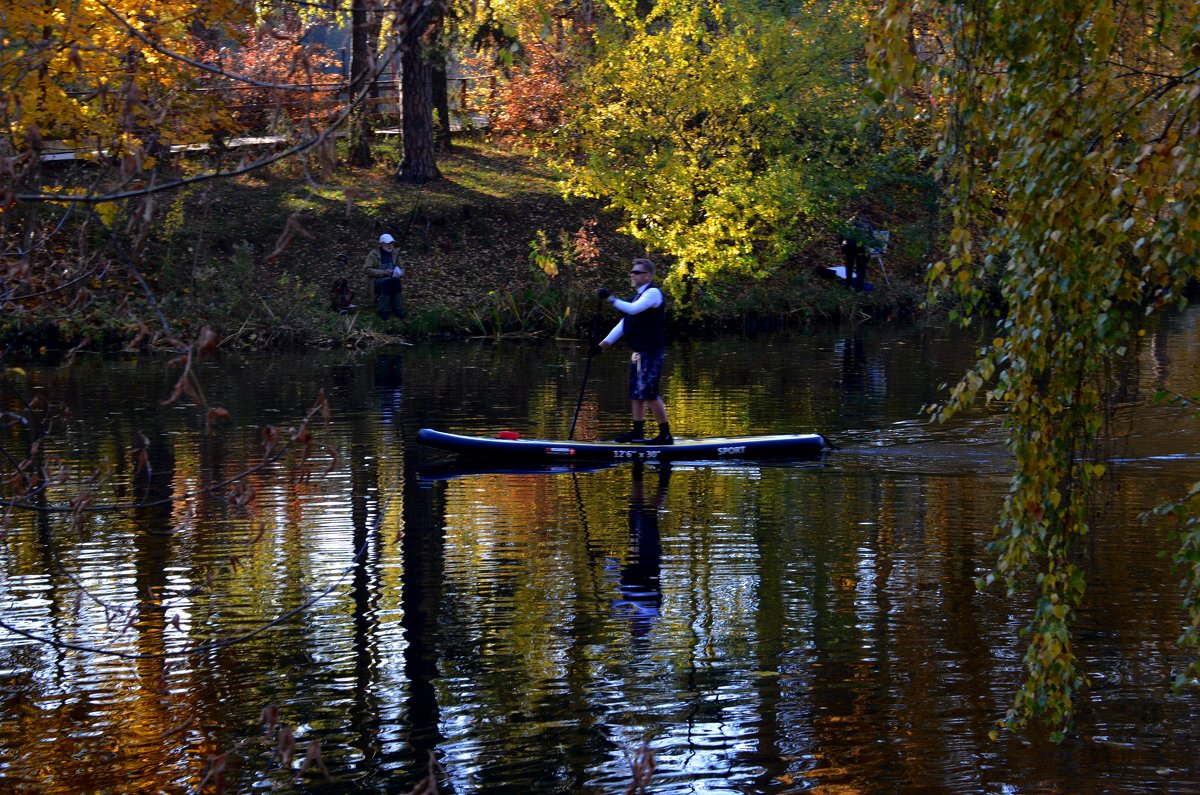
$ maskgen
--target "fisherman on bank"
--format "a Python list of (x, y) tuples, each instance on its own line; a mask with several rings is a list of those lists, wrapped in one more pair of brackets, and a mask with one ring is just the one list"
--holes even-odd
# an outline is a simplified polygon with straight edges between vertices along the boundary
[[(606, 289), (599, 290), (600, 299), (606, 300), (624, 316), (593, 351), (598, 352), (605, 350), (623, 337), (632, 351), (629, 374), (629, 396), (631, 400), (633, 426), (630, 432), (614, 437), (617, 442), (642, 442), (661, 445), (674, 444), (664, 403), (660, 395), (660, 377), (665, 351), (665, 302), (662, 290), (653, 283), (655, 264), (647, 258), (636, 258), (631, 263), (631, 284), (637, 290), (630, 301), (619, 300)], [(658, 425), (658, 435), (649, 439), (645, 438), (645, 418), (647, 407)]]
[(402, 279), (405, 270), (400, 264), (394, 252), (394, 237), (386, 232), (379, 237), (379, 246), (368, 253), (364, 267), (368, 277), (373, 280), (379, 320), (387, 321), (392, 314), (399, 319), (406, 316), (403, 310)]

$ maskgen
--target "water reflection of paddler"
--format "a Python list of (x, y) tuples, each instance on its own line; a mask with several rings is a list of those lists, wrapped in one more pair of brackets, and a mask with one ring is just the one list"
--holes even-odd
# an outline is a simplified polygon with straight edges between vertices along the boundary
[(841, 374), (843, 386), (850, 391), (865, 391), (867, 363), (865, 348), (862, 339), (855, 337), (851, 337), (839, 341), (834, 350), (841, 349)]
[(660, 579), (662, 552), (658, 525), (659, 511), (665, 503), (670, 477), (670, 465), (665, 463), (659, 467), (658, 488), (652, 498), (647, 498), (644, 485), (644, 464), (639, 461), (634, 463), (629, 509), (630, 553), (621, 570), (619, 585), (620, 597), (614, 604), (615, 608), (629, 614), (632, 634), (637, 637), (646, 635), (660, 614), (662, 598)]
[(402, 413), (403, 393), (403, 358), (401, 354), (381, 353), (376, 356), (374, 386), (379, 398), (381, 418), (386, 422), (390, 423)]
[(884, 365), (879, 356), (868, 356), (863, 339), (856, 337), (849, 337), (838, 341), (834, 347), (835, 353), (840, 353), (839, 365), (843, 389), (848, 393), (859, 393), (876, 397), (885, 396), (887, 389), (887, 380)]

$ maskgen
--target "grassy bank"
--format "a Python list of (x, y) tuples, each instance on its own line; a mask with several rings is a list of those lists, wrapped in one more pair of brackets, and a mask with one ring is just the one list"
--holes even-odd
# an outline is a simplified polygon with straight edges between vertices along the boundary
[[(593, 202), (564, 200), (549, 169), (530, 151), (467, 138), (438, 160), (444, 179), (422, 186), (403, 185), (395, 177), (400, 155), (395, 138), (377, 140), (374, 167), (311, 172), (295, 159), (238, 177), (197, 183), (159, 199), (145, 252), (137, 266), (157, 299), (157, 306), (141, 305), (140, 319), (161, 313), (177, 336), (189, 338), (205, 326), (214, 328), (225, 346), (264, 347), (277, 345), (366, 346), (401, 337), (553, 335), (576, 336), (592, 312), (596, 288), (626, 289), (628, 259), (643, 253), (638, 243), (616, 231), (622, 220)], [(889, 259), (889, 280), (870, 293), (856, 293), (818, 275), (817, 265), (840, 263), (836, 237), (809, 249), (770, 278), (703, 285), (675, 321), (712, 331), (784, 324), (798, 326), (846, 319), (880, 321), (911, 315), (920, 301), (919, 266), (922, 252), (900, 247)], [(66, 346), (87, 335), (92, 348), (130, 336), (129, 313), (118, 308), (120, 289), (94, 292), (95, 310), (68, 323), (59, 320), (36, 329), (28, 322), (6, 325), (2, 333), (11, 339), (17, 332), (35, 343)], [(398, 238), (397, 253), (406, 266), (404, 321), (377, 319), (362, 261), (384, 231)], [(330, 285), (339, 275), (349, 278), (357, 309), (344, 315), (330, 310)]]

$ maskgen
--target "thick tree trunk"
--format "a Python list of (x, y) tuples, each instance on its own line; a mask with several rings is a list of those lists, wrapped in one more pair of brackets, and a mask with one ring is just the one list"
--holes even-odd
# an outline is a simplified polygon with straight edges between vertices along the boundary
[[(369, 36), (369, 17), (365, 0), (353, 0), (351, 11), (352, 26), (351, 47), (351, 75), (350, 92), (351, 98), (358, 97), (363, 90), (365, 81), (369, 78), (373, 61)], [(365, 167), (370, 166), (373, 160), (370, 146), (372, 131), (368, 114), (369, 107), (364, 100), (363, 104), (353, 110), (351, 115), (350, 136), (348, 159), (352, 166)]]
[(404, 48), (401, 55), (402, 75), (402, 128), (404, 157), (398, 172), (399, 180), (413, 184), (422, 184), (439, 179), (441, 175), (436, 162), (433, 140), (433, 103), (431, 66), (423, 59), (421, 43), (415, 42)]

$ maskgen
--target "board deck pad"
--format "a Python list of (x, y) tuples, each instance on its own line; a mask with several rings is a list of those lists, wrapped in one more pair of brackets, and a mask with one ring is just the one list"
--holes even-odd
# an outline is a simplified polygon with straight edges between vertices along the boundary
[(696, 439), (676, 439), (673, 445), (595, 441), (556, 440), (513, 438), (511, 432), (505, 434), (508, 438), (472, 436), (449, 433), (426, 428), (419, 431), (417, 440), (428, 446), (470, 458), (503, 460), (508, 459), (551, 461), (589, 460), (594, 461), (621, 461), (625, 460), (666, 461), (786, 458), (817, 458), (829, 446), (820, 434), (794, 434)]

